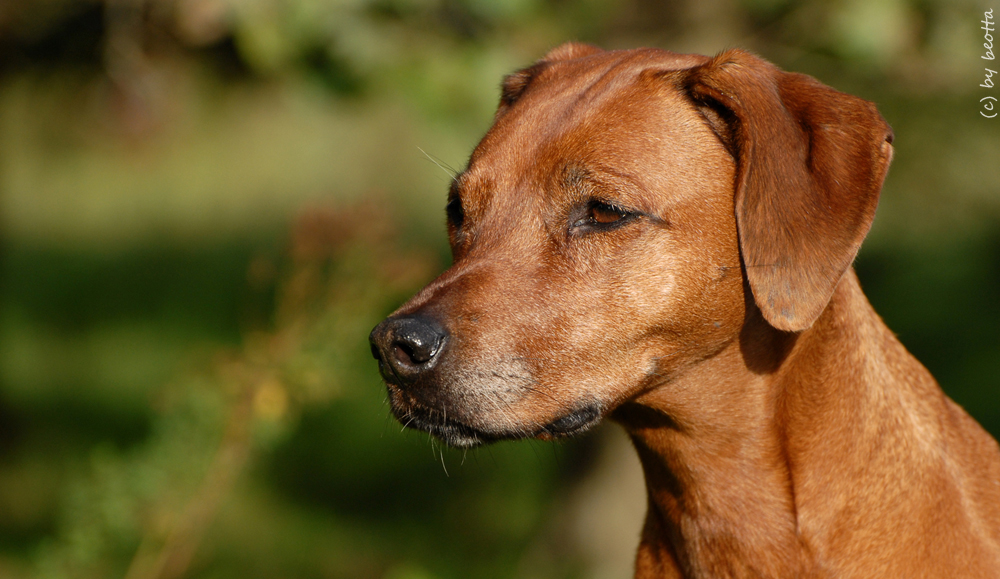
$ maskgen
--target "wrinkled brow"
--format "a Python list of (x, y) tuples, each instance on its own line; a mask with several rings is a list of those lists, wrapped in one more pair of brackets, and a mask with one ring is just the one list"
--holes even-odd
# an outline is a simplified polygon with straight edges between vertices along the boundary
[(621, 203), (635, 209), (651, 214), (656, 211), (655, 196), (643, 186), (640, 180), (626, 173), (604, 167), (593, 167), (577, 162), (572, 162), (565, 165), (558, 179), (558, 185), (575, 200), (595, 199), (600, 201)]

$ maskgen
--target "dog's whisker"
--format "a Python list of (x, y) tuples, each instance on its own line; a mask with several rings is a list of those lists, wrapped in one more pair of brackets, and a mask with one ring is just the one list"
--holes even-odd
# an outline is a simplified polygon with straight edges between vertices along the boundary
[(420, 152), (430, 161), (433, 163), (448, 175), (449, 179), (453, 182), (457, 180), (458, 172), (446, 164), (429, 154), (421, 148), (417, 147)]
[(387, 431), (390, 424), (392, 423), (393, 417), (391, 409), (387, 409), (384, 419), (383, 429), (381, 435), (383, 439)]
[(450, 478), (450, 475), (448, 471), (445, 463), (444, 454), (443, 450), (439, 448), (439, 454), (442, 467), (446, 476)]

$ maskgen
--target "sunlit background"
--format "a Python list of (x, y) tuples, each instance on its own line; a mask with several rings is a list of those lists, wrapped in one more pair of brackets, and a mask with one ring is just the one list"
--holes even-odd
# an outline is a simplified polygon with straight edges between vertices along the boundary
[(372, 326), (449, 263), (443, 209), (449, 178), (490, 123), (501, 75), (528, 64), (564, 40), (583, 40), (609, 48), (649, 46), (710, 54), (738, 45), (876, 103), (895, 130), (895, 156), (874, 227), (856, 266), (869, 298), (904, 343), (935, 373), (945, 390), (993, 433), (1000, 434), (1000, 120), (980, 116), (983, 76), (983, 2), (955, 0), (584, 0), (0, 0), (0, 578), (607, 578), (628, 576), (644, 505), (641, 475), (622, 434), (609, 425), (574, 442), (503, 444), (466, 453), (445, 450), (422, 434), (402, 431), (390, 415), (366, 339)]

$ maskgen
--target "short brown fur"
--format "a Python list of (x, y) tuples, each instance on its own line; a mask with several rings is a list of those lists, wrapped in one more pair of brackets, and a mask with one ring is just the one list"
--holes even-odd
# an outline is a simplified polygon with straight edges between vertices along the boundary
[(506, 78), (496, 119), (452, 189), (448, 214), (454, 264), (372, 332), (372, 342), (397, 418), (461, 447), (503, 439), (571, 435), (609, 416), (629, 432), (644, 468), (649, 506), (636, 560), (636, 578), (769, 577), (829, 578), (1000, 577), (1000, 451), (995, 441), (941, 390), (927, 371), (908, 353), (869, 305), (850, 266), (871, 223), (892, 153), (892, 132), (871, 103), (826, 87), (811, 77), (784, 72), (750, 53), (733, 49), (712, 58), (649, 49), (605, 52), (582, 44), (560, 46), (534, 66)]

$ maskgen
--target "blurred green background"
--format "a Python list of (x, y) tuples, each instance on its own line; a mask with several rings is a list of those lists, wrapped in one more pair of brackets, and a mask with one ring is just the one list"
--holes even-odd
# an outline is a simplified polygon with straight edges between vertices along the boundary
[(445, 450), (422, 434), (402, 431), (391, 418), (367, 343), (369, 328), (449, 263), (442, 212), (449, 178), (436, 164), (458, 168), (490, 122), (502, 75), (531, 62), (564, 40), (583, 40), (613, 49), (646, 45), (711, 54), (733, 45), (750, 48), (781, 65), (876, 102), (896, 132), (896, 152), (875, 225), (856, 266), (870, 299), (901, 339), (937, 376), (944, 389), (996, 436), (1000, 430), (1000, 120), (980, 117), (984, 3), (958, 0), (583, 0), (1, 0), (0, 5), (0, 577), (91, 578), (595, 578), (628, 576), (644, 500), (635, 459), (613, 426), (569, 443), (509, 443), (467, 453)]

